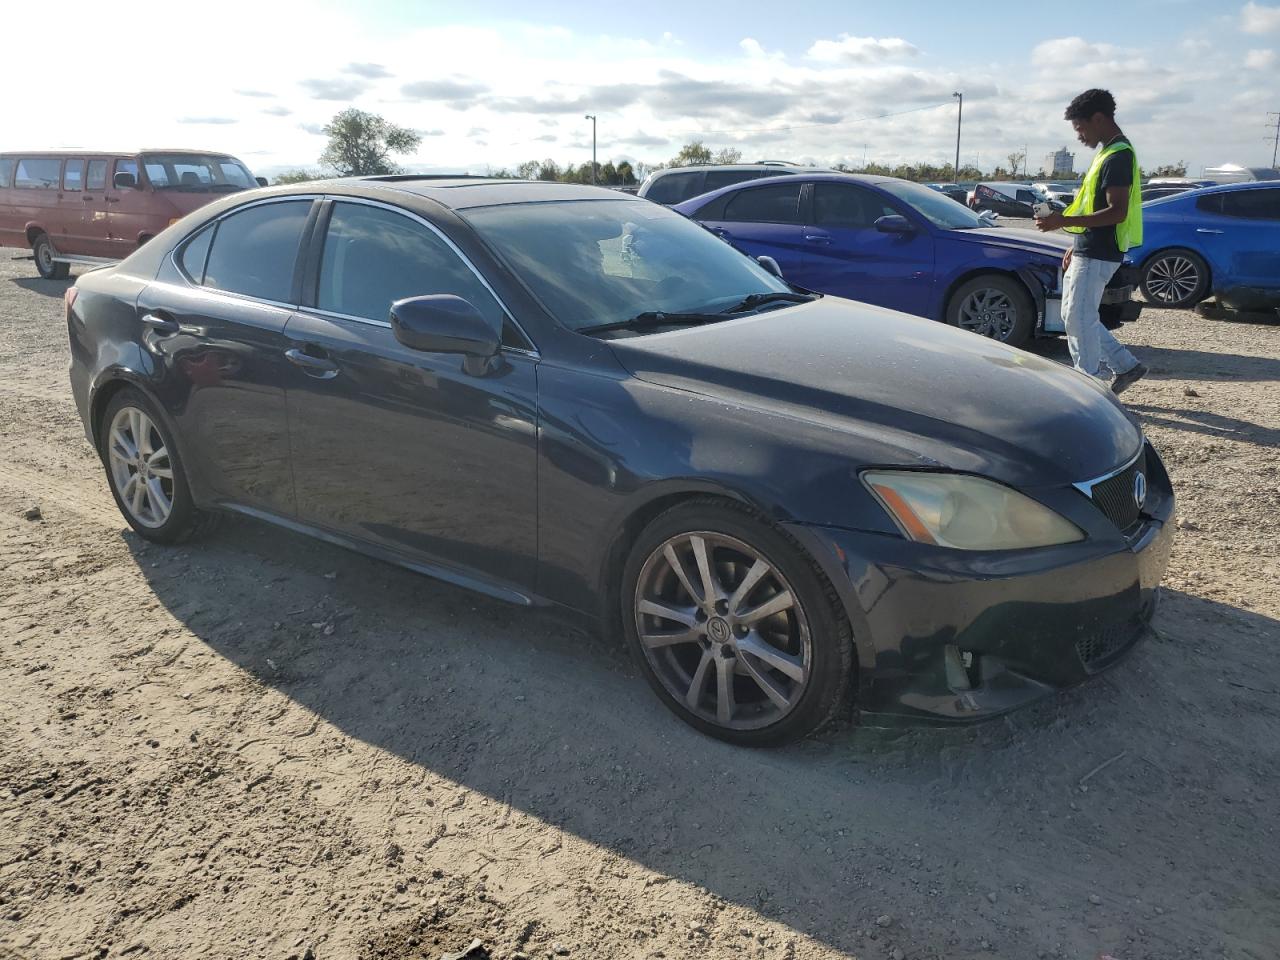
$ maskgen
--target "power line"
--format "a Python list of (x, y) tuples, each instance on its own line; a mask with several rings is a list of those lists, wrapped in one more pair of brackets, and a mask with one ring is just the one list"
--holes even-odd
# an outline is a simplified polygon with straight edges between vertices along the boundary
[[(1267, 115), (1276, 118), (1274, 125), (1276, 129), (1276, 133), (1273, 148), (1273, 161), (1272, 165), (1273, 169), (1277, 169), (1277, 157), (1280, 152), (1280, 113), (1272, 112)], [(1268, 126), (1273, 125), (1269, 123)]]

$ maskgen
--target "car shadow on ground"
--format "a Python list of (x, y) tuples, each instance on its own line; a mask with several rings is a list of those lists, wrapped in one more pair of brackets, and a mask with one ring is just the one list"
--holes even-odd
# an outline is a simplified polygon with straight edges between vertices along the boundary
[(1168, 407), (1137, 403), (1128, 403), (1129, 409), (1140, 415), (1144, 423), (1177, 430), (1198, 433), (1214, 438), (1253, 443), (1265, 447), (1280, 448), (1280, 429), (1262, 426), (1252, 422), (1214, 413), (1210, 411), (1185, 407)]
[[(1134, 347), (1135, 356), (1149, 368), (1147, 379), (1173, 379), (1199, 381), (1222, 379), (1235, 381), (1258, 382), (1280, 380), (1280, 358), (1145, 346)], [(1068, 365), (1072, 363), (1065, 337), (1057, 337), (1035, 341), (1029, 345), (1029, 349), (1042, 356)]]
[(21, 289), (52, 298), (59, 298), (63, 297), (67, 289), (75, 283), (75, 277), (59, 280), (52, 280), (36, 277), (23, 277), (21, 278), (10, 278), (10, 282)]
[[(977, 938), (997, 925), (1009, 955), (1087, 956), (1141, 936), (1154, 955), (1170, 956), (1192, 942), (1216, 949), (1280, 940), (1280, 910), (1246, 934), (1229, 935), (1179, 915), (1178, 907), (1209, 886), (1223, 908), (1272, 888), (1276, 859), (1253, 846), (1280, 811), (1270, 784), (1254, 784), (1252, 771), (1280, 768), (1280, 669), (1273, 654), (1280, 622), (1180, 593), (1167, 595), (1152, 636), (1113, 672), (1008, 717), (963, 729), (838, 729), (787, 749), (738, 749), (697, 734), (661, 707), (623, 650), (555, 614), (516, 608), (266, 525), (234, 519), (206, 542), (175, 551), (123, 535), (159, 601), (210, 649), (347, 735), (562, 829), (600, 848), (760, 913), (839, 951), (884, 954), (888, 933), (870, 943), (878, 915), (894, 916), (896, 942), (910, 951), (949, 945), (948, 957), (989, 956)], [(1236, 825), (1232, 834), (1204, 834), (1202, 824), (1220, 816)], [(1086, 785), (1081, 778), (1120, 755)], [(1088, 906), (1096, 892), (1108, 907)], [(536, 850), (525, 869), (538, 871)]]

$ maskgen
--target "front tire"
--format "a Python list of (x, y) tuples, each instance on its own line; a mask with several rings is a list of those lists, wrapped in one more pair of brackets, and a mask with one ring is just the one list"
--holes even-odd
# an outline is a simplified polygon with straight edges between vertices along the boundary
[(43, 233), (38, 233), (35, 238), (32, 245), (33, 255), (38, 273), (45, 279), (65, 279), (69, 276), (70, 264), (55, 261), (56, 252), (49, 237)]
[(949, 324), (1012, 346), (1021, 347), (1030, 339), (1034, 325), (1034, 313), (1030, 296), (1017, 280), (996, 274), (985, 274), (968, 280), (955, 290), (948, 302), (945, 314), (946, 320)]
[(831, 586), (817, 566), (789, 538), (744, 507), (722, 500), (701, 499), (678, 505), (655, 518), (637, 539), (623, 569), (620, 610), (627, 641), (649, 683), (670, 709), (701, 732), (741, 746), (772, 746), (804, 738), (832, 720), (843, 703), (852, 670), (853, 647), (850, 627)]
[(1208, 266), (1204, 259), (1190, 249), (1173, 248), (1156, 253), (1144, 263), (1142, 270), (1141, 290), (1146, 300), (1154, 305), (1170, 308), (1190, 307), (1203, 300), (1208, 293), (1210, 279)]
[(140, 391), (131, 387), (122, 390), (111, 399), (104, 411), (99, 432), (99, 453), (105, 467), (110, 488), (119, 509), (132, 528), (146, 539), (165, 544), (177, 544), (205, 531), (212, 525), (215, 516), (195, 509), (180, 456), (154, 404)]

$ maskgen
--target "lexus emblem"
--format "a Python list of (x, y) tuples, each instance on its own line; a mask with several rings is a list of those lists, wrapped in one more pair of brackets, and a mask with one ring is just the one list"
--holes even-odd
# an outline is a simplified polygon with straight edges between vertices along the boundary
[(1144, 507), (1147, 492), (1147, 482), (1144, 474), (1140, 471), (1134, 473), (1133, 490), (1133, 496), (1136, 507), (1140, 510)]

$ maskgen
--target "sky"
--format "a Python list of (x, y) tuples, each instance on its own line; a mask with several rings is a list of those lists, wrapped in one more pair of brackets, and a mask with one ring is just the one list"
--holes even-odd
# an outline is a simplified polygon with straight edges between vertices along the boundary
[(415, 172), (484, 172), (544, 158), (578, 165), (591, 157), (591, 114), (596, 115), (598, 161), (667, 162), (689, 140), (741, 150), (744, 160), (779, 159), (810, 163), (947, 162), (955, 158), (956, 90), (964, 94), (961, 159), (988, 171), (1025, 148), (1033, 175), (1047, 153), (1065, 145), (1077, 153), (1076, 170), (1086, 167), (1089, 151), (1076, 142), (1061, 112), (1073, 95), (1091, 86), (1107, 87), (1118, 100), (1118, 118), (1147, 168), (1185, 160), (1191, 173), (1223, 162), (1270, 166), (1274, 132), (1267, 112), (1280, 110), (1280, 5), (1234, 0), (1083, 0), (1042, 13), (983, 0), (961, 3), (830, 0), (700, 3), (654, 0), (626, 6), (496, 0), (473, 4), (372, 0), (308, 3), (304, 14), (269, 0), (223, 0), (211, 7), (138, 0), (103, 17), (101, 3), (60, 0), (55, 18), (42, 4), (18, 3), (5, 10), (7, 74), (36, 81), (9, 84), (0, 106), (0, 149), (194, 147), (233, 153), (261, 175), (318, 164), (325, 122), (348, 105), (373, 112), (423, 135), (417, 154), (396, 158)]

